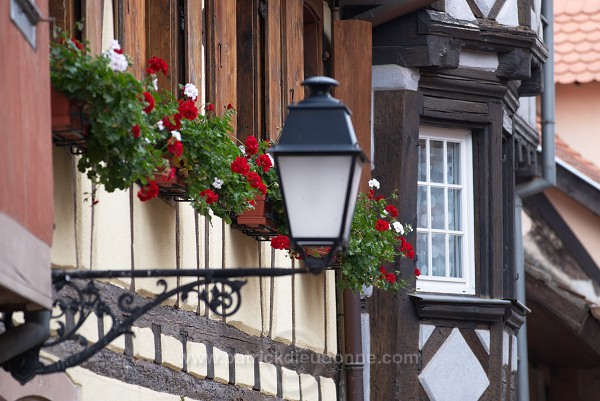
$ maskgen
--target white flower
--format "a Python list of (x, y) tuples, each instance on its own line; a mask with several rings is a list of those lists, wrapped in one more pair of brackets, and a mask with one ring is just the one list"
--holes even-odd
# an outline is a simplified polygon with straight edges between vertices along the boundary
[(181, 135), (179, 131), (171, 131), (171, 135), (174, 137), (179, 141), (181, 141)]
[(156, 78), (152, 80), (152, 83), (155, 91), (158, 91), (158, 78)]
[(396, 222), (393, 223), (393, 227), (396, 231), (398, 233), (401, 235), (405, 234), (404, 233), (404, 229), (401, 223), (396, 221)]
[(109, 58), (110, 58), (109, 67), (113, 70), (119, 72), (121, 72), (125, 71), (128, 67), (128, 62), (125, 56), (125, 55), (117, 53), (114, 50), (110, 50), (108, 54)]
[(384, 218), (389, 214), (385, 209), (381, 215), (382, 218)]
[(216, 177), (215, 176), (214, 181), (212, 185), (217, 189), (220, 189), (222, 186), (224, 182), (224, 181)]
[(245, 157), (246, 154), (245, 150), (245, 146), (243, 145), (239, 145), (239, 148), (242, 153), (242, 155), (244, 155)]
[(368, 184), (370, 188), (374, 188), (378, 189), (380, 188), (380, 184), (378, 180), (374, 179), (372, 179), (368, 181)]
[(163, 120), (159, 121), (158, 121), (156, 125), (157, 125), (158, 129), (162, 131), (163, 129), (164, 131), (165, 126), (164, 128), (164, 123), (161, 121)]
[(184, 87), (184, 95), (188, 97), (193, 100), (195, 100), (198, 96), (198, 90), (196, 86), (194, 84), (190, 83), (186, 83)]
[(110, 49), (114, 51), (115, 50), (120, 50), (121, 48), (121, 47), (117, 39), (113, 39), (111, 42)]

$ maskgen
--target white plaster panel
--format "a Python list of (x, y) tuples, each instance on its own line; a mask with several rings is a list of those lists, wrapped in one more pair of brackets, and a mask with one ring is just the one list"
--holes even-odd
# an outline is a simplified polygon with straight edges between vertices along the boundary
[(508, 366), (510, 352), (509, 341), (509, 334), (503, 331), (502, 357), (503, 363), (503, 365)]
[(448, 14), (457, 19), (461, 20), (472, 21), (476, 19), (471, 10), (469, 6), (465, 0), (445, 0), (445, 10)]
[(419, 350), (422, 350), (424, 346), (433, 332), (435, 328), (435, 325), (422, 324), (420, 325), (419, 334)]
[(265, 394), (270, 395), (277, 396), (277, 369), (275, 365), (268, 363), (262, 362), (259, 362), (260, 386), (260, 391)]
[[(477, 401), (490, 384), (488, 377), (473, 353), (456, 327), (418, 377), (431, 401)], [(468, 385), (465, 385), (465, 378), (468, 378)]]
[[(260, 278), (262, 289), (261, 307), (262, 315), (262, 336), (269, 336), (271, 316), (270, 302), (271, 296), (271, 282), (275, 279), (271, 277)], [(271, 267), (271, 251), (272, 249), (269, 242), (261, 242), (260, 249), (261, 254), (259, 267), (263, 267), (267, 268)]]
[(408, 90), (415, 91), (417, 90), (420, 77), (418, 70), (399, 66), (394, 64), (388, 65), (376, 65), (372, 67), (372, 87), (374, 91), (395, 90)]
[(89, 342), (94, 343), (98, 341), (99, 337), (98, 332), (99, 332), (98, 327), (98, 319), (94, 313), (91, 313), (79, 329), (78, 333), (85, 337)]
[[(96, 192), (97, 204), (90, 208), (93, 214), (92, 241), (91, 257), (89, 264), (93, 270), (125, 270), (131, 268), (131, 235), (130, 212), (129, 191), (115, 191), (111, 193), (106, 192), (101, 185)], [(108, 280), (112, 283), (121, 287), (129, 288), (131, 279), (126, 278)]]
[[(124, 352), (125, 348), (125, 335), (122, 334), (114, 339), (112, 342), (107, 345), (107, 348), (114, 352), (119, 353)], [(108, 316), (105, 315), (103, 319), (104, 337), (112, 327), (112, 319)], [(154, 347), (152, 350), (152, 360), (154, 356)], [(153, 336), (151, 342), (152, 348), (153, 346)], [(132, 326), (132, 331), (134, 328)]]
[(77, 220), (76, 229), (76, 233), (78, 240), (78, 254), (79, 268), (89, 269), (91, 257), (92, 224), (92, 214), (91, 199), (92, 185), (90, 180), (83, 174), (77, 171), (76, 178), (76, 198), (75, 203), (76, 207), (75, 211)]
[(221, 383), (228, 384), (229, 382), (229, 355), (227, 352), (220, 349), (214, 346), (213, 351), (214, 380)]
[(193, 342), (187, 342), (187, 369), (190, 374), (198, 378), (202, 379), (206, 377), (207, 373), (207, 364), (208, 360), (207, 351), (205, 344), (201, 343)]
[(336, 320), (337, 316), (336, 303), (336, 295), (335, 272), (331, 270), (324, 272), (326, 283), (326, 328), (327, 332), (326, 353), (331, 356), (335, 356), (337, 353), (337, 329)]
[(361, 327), (362, 347), (362, 351), (364, 363), (363, 374), (364, 401), (370, 401), (370, 354), (371, 339), (370, 326), (370, 315), (367, 313), (361, 313)]
[(468, 50), (461, 50), (459, 60), (459, 67), (481, 70), (490, 71), (495, 71), (498, 67), (499, 63), (497, 53), (493, 52), (488, 52)]
[(51, 251), (51, 263), (55, 266), (70, 268), (76, 267), (76, 259), (75, 246), (77, 239), (74, 220), (75, 212), (73, 198), (73, 157), (64, 149), (53, 146), (53, 165), (54, 187), (53, 196), (54, 206), (54, 224), (53, 237)]
[(174, 337), (161, 334), (161, 349), (162, 365), (174, 370), (179, 371), (183, 369), (183, 361), (184, 357), (183, 350), (183, 346), (182, 342), (178, 339)]
[(292, 401), (300, 401), (300, 386), (299, 375), (294, 371), (283, 367), (281, 368), (282, 374), (282, 394), (284, 399)]
[[(292, 281), (291, 277), (278, 277), (273, 279), (273, 291), (272, 293), (273, 301), (272, 330), (269, 336), (274, 340), (282, 342), (286, 344), (291, 344), (293, 327), (292, 326)], [(285, 252), (281, 251), (275, 251), (274, 267), (291, 267), (291, 263)]]
[(235, 364), (235, 384), (241, 387), (252, 388), (255, 382), (254, 371), (254, 359), (251, 355), (239, 354), (235, 354), (234, 358)]
[[(302, 397), (302, 401), (319, 401), (319, 388), (317, 380), (312, 376), (308, 374), (300, 374), (300, 378)], [(368, 399), (368, 393), (365, 393), (365, 401), (369, 400)]]
[[(129, 384), (121, 381), (96, 374), (88, 370), (78, 367), (70, 368), (68, 374), (74, 384), (79, 385), (81, 397), (79, 401), (108, 401), (117, 400), (140, 401), (181, 401), (181, 396), (177, 395), (159, 392), (148, 389), (138, 385)], [(195, 401), (186, 396), (185, 401)]]
[(517, 0), (507, 0), (500, 11), (496, 19), (497, 22), (507, 26), (519, 26), (518, 15), (518, 7)]
[(516, 112), (530, 127), (536, 127), (536, 112), (537, 106), (535, 97), (519, 97), (519, 106)]
[(334, 380), (330, 378), (321, 377), (319, 378), (321, 399), (324, 401), (327, 400), (337, 400), (337, 388)]
[(515, 335), (511, 335), (511, 371), (513, 372), (517, 371), (518, 363), (518, 355), (517, 338)]
[[(135, 195), (133, 206), (134, 254), (134, 268), (143, 270), (150, 269), (176, 269), (176, 208), (157, 198), (142, 203)], [(146, 296), (152, 296), (163, 292), (164, 288), (157, 285), (157, 279), (135, 278), (135, 287), (137, 292)], [(177, 278), (164, 278), (169, 288), (174, 288), (177, 282)], [(177, 300), (176, 296), (165, 301), (165, 304), (174, 305)], [(135, 194), (138, 190), (138, 186), (134, 186)]]
[[(203, 238), (197, 235), (195, 220), (195, 212), (190, 203), (186, 202), (177, 202), (177, 211), (179, 218), (179, 239), (180, 269), (189, 269), (204, 268), (204, 262), (203, 251), (204, 243)], [(200, 314), (204, 314), (204, 303), (198, 301), (198, 294), (195, 292), (190, 292), (186, 301), (180, 300), (179, 306), (183, 309), (189, 310), (194, 312), (198, 311)], [(198, 280), (194, 277), (181, 277), (179, 282), (183, 285)], [(199, 232), (204, 226), (204, 219), (199, 217), (198, 222)]]
[(490, 354), (490, 330), (476, 329), (475, 331), (481, 343), (488, 354)]
[[(248, 278), (246, 283), (241, 290), (241, 297), (243, 301), (240, 308), (237, 313), (230, 317), (226, 318), (227, 323), (253, 336), (260, 336), (262, 331), (262, 314), (258, 313), (261, 309), (260, 286), (260, 278)], [(253, 238), (245, 235), (227, 225), (223, 229), (225, 265), (226, 268), (253, 267), (258, 266), (259, 262), (259, 243)]]
[[(319, 353), (323, 353), (325, 348), (325, 288), (324, 275), (317, 275), (307, 274), (294, 276), (295, 286), (294, 296), (295, 298), (295, 335), (296, 345), (300, 347), (309, 349)], [(295, 268), (302, 268), (299, 265)]]
[(134, 357), (150, 361), (155, 361), (155, 354), (154, 335), (151, 329), (149, 328), (132, 327), (133, 337), (132, 341), (133, 345), (133, 349)]
[(484, 17), (488, 17), (490, 11), (494, 4), (495, 4), (496, 0), (474, 0), (477, 5), (482, 13), (483, 13)]

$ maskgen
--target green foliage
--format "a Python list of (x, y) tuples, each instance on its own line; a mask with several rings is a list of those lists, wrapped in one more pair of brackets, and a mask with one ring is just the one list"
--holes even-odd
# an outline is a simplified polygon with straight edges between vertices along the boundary
[[(357, 200), (347, 252), (340, 259), (342, 274), (341, 287), (360, 291), (363, 285), (367, 286), (371, 285), (386, 290), (397, 290), (406, 283), (392, 279), (388, 274), (399, 275), (399, 271), (387, 271), (388, 276), (381, 271), (381, 266), (387, 262), (394, 262), (396, 258), (408, 256), (401, 249), (401, 235), (412, 230), (411, 226), (407, 224), (403, 225), (397, 222), (396, 218), (391, 216), (385, 209), (389, 201), (383, 197), (378, 199), (360, 192)], [(380, 231), (375, 228), (379, 219), (389, 224), (390, 229)], [(399, 233), (394, 227), (394, 222), (401, 227)], [(395, 191), (391, 196), (392, 201), (398, 198)]]
[[(65, 94), (69, 99), (81, 102), (85, 117), (89, 124), (90, 135), (86, 143), (87, 150), (78, 161), (78, 170), (85, 173), (92, 182), (104, 185), (108, 193), (118, 189), (127, 189), (133, 182), (140, 181), (145, 182), (157, 168), (164, 164), (161, 152), (152, 145), (154, 132), (148, 128), (148, 116), (143, 112), (144, 104), (142, 95), (148, 83), (138, 81), (131, 73), (115, 71), (109, 67), (110, 58), (104, 55), (90, 56), (87, 44), (82, 50), (77, 46), (78, 42), (72, 41), (65, 32), (61, 32), (57, 41), (51, 43), (50, 60), (50, 75), (52, 85), (55, 91)], [(136, 139), (131, 130), (136, 124), (141, 128), (140, 137)]]

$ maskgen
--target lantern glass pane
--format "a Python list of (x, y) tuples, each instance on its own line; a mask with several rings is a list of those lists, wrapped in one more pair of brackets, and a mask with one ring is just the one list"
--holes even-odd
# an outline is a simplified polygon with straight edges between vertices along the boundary
[(339, 238), (343, 219), (344, 207), (351, 171), (352, 156), (348, 155), (317, 156), (313, 155), (278, 155), (277, 164), (283, 189), (285, 205), (289, 221), (291, 236), (296, 239), (309, 238), (314, 241), (298, 241), (298, 245), (319, 244), (327, 245), (332, 242), (323, 240)]
[(346, 218), (346, 222), (345, 229), (343, 235), (343, 244), (344, 248), (349, 239), (352, 224), (352, 220), (354, 215), (354, 211), (356, 204), (363, 164), (364, 164), (359, 157), (355, 157), (353, 163), (355, 164), (353, 173), (351, 189), (349, 195), (349, 201), (348, 212)]

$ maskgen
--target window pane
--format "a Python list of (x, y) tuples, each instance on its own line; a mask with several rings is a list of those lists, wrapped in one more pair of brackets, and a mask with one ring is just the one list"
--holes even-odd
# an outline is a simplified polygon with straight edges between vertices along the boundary
[(448, 189), (448, 214), (449, 212), (448, 221), (448, 229), (457, 231), (461, 230), (461, 218), (462, 220), (461, 212), (461, 194), (462, 190), (458, 189)]
[(461, 172), (460, 169), (460, 148), (461, 144), (459, 143), (447, 142), (447, 178), (449, 184), (461, 184), (460, 179)]
[(450, 277), (462, 278), (462, 236), (454, 235), (449, 235), (449, 250), (450, 272)]
[(418, 181), (427, 181), (427, 169), (426, 146), (426, 139), (419, 139), (419, 143), (418, 166)]
[(446, 273), (445, 272), (445, 234), (432, 234), (432, 249), (431, 247), (432, 258), (431, 275), (444, 277)]
[(444, 177), (444, 168), (443, 141), (435, 141), (431, 140), (430, 143), (430, 181), (433, 182), (443, 183)]
[(445, 209), (444, 188), (437, 188), (431, 187), (431, 212), (432, 228), (437, 229), (445, 229)]
[(427, 186), (418, 185), (417, 202), (417, 208), (418, 216), (417, 214), (418, 227), (427, 228), (429, 227), (428, 216), (427, 188)]
[(417, 266), (420, 270), (422, 275), (429, 275), (428, 270), (429, 272), (428, 265), (428, 233), (417, 233)]

